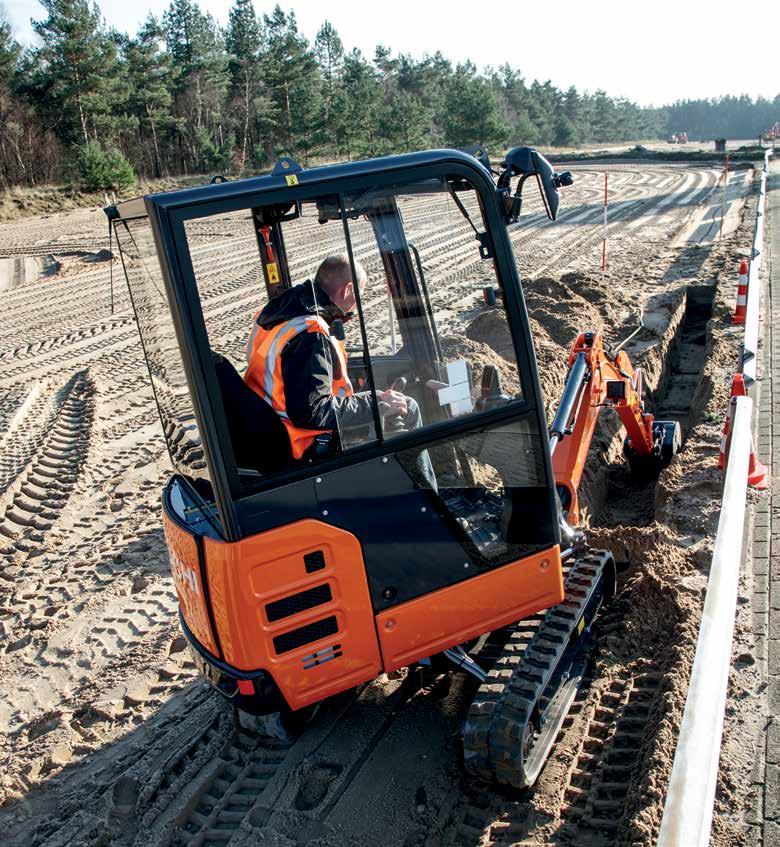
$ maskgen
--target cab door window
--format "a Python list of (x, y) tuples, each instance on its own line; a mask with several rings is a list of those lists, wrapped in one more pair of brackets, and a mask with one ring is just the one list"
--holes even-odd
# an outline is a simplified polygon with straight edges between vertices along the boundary
[[(501, 290), (494, 266), (485, 247), (488, 243), (477, 194), (467, 183), (442, 178), (384, 189), (373, 189), (344, 199), (354, 260), (366, 271), (367, 283), (360, 302), (368, 349), (363, 351), (361, 338), (353, 337), (351, 343), (370, 364), (375, 378), (384, 438), (392, 438), (408, 430), (417, 416), (400, 414), (397, 405), (389, 408), (393, 390), (405, 395), (419, 411), (419, 426), (472, 415), (523, 397), (512, 336), (500, 296), (492, 307), (485, 304), (484, 290)], [(359, 369), (359, 355), (352, 360)]]
[[(355, 332), (349, 308), (341, 309), (339, 265), (347, 278), (350, 274), (346, 243), (337, 197), (315, 201), (263, 206), (184, 221), (187, 242), (210, 348), (215, 356), (234, 456), (242, 481), (251, 484), (259, 477), (321, 461), (337, 453), (376, 440), (374, 400), (364, 380), (352, 385), (345, 346), (354, 344)], [(347, 327), (348, 336), (343, 342), (336, 324)], [(331, 210), (323, 219), (322, 209)]]

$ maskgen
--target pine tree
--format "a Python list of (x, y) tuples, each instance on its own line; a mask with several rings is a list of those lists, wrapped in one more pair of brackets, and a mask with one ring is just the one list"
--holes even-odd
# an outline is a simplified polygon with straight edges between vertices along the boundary
[(266, 34), (266, 47), (263, 57), (263, 73), (272, 100), (279, 114), (276, 137), (278, 151), (295, 152), (300, 149), (307, 157), (311, 151), (318, 129), (318, 116), (322, 113), (320, 83), (317, 63), (306, 39), (298, 31), (294, 12), (286, 14), (277, 4), (270, 16), (264, 14), (264, 26)]
[(186, 170), (188, 159), (196, 170), (229, 167), (230, 145), (224, 129), (223, 112), (228, 85), (227, 60), (223, 36), (211, 15), (204, 15), (192, 0), (173, 0), (163, 19), (167, 48), (178, 72), (174, 95), (174, 109), (182, 170)]
[[(17, 41), (13, 38), (10, 25), (4, 18), (0, 16), (0, 86), (8, 87), (9, 86), (21, 53), (21, 48)], [(0, 7), (0, 15), (2, 12), (2, 7)]]
[(387, 153), (409, 152), (425, 148), (430, 142), (431, 112), (417, 95), (398, 89), (383, 106), (381, 111), (380, 124), (383, 139), (382, 152)]
[(252, 130), (262, 123), (265, 128), (273, 121), (273, 108), (263, 89), (260, 61), (262, 29), (253, 7), (252, 0), (236, 0), (229, 14), (229, 21), (226, 33), (226, 46), (230, 57), (228, 67), (231, 79), (231, 99), (240, 110), (242, 116), (238, 130), (240, 141), (240, 151), (236, 157), (236, 167), (239, 173), (245, 169), (249, 152), (252, 148)]
[(67, 142), (87, 142), (112, 133), (112, 113), (124, 104), (128, 93), (127, 88), (120, 76), (115, 42), (109, 37), (96, 5), (90, 8), (85, 0), (40, 0), (48, 16), (45, 20), (33, 21), (33, 28), (43, 44), (34, 52), (38, 66), (38, 84), (44, 98), (43, 105), (53, 121), (60, 123), (62, 137)]
[(488, 147), (494, 146), (503, 147), (507, 133), (507, 128), (500, 111), (496, 95), (489, 83), (477, 74), (476, 69), (472, 63), (467, 62), (457, 66), (456, 70), (447, 88), (445, 99), (444, 131), (448, 144), (457, 147), (479, 144)]
[(597, 90), (594, 95), (593, 110), (593, 123), (595, 128), (594, 139), (597, 143), (605, 143), (616, 138), (617, 128), (616, 110), (614, 102), (606, 94), (603, 90)]
[[(0, 185), (7, 186), (14, 182), (20, 162), (18, 144), (18, 129), (14, 121), (15, 104), (12, 91), (12, 81), (21, 50), (20, 46), (13, 37), (10, 26), (4, 19), (0, 17)], [(22, 162), (22, 172), (24, 167)]]
[(335, 107), (337, 138), (340, 146), (348, 158), (375, 155), (378, 150), (377, 119), (377, 112), (381, 99), (381, 88), (374, 70), (357, 49), (353, 49), (344, 59), (343, 81)]
[(314, 40), (314, 51), (322, 80), (322, 131), (325, 137), (324, 141), (333, 141), (336, 136), (336, 129), (333, 119), (333, 111), (341, 81), (341, 77), (344, 66), (344, 47), (334, 26), (326, 20), (317, 32), (317, 36)]
[(151, 139), (151, 170), (156, 177), (161, 177), (165, 171), (159, 137), (161, 130), (171, 126), (173, 119), (171, 114), (173, 77), (170, 54), (159, 49), (164, 34), (161, 25), (151, 13), (140, 29), (135, 39), (128, 39), (123, 49), (124, 59), (131, 88), (128, 104), (129, 112), (137, 119), (139, 130), (139, 155), (143, 155), (147, 134)]
[(577, 143), (577, 132), (575, 124), (569, 118), (565, 113), (561, 112), (557, 117), (555, 122), (553, 143), (557, 146), (568, 147)]

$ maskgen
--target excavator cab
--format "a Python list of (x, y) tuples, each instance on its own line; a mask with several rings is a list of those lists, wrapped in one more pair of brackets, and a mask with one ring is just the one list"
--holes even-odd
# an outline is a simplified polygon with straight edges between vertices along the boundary
[[(109, 207), (174, 475), (163, 493), (164, 524), (185, 633), (206, 676), (239, 707), (255, 713), (303, 707), (387, 672), (448, 650), (561, 601), (563, 595), (558, 506), (548, 447), (547, 429), (526, 311), (506, 226), (512, 203), (505, 186), (496, 186), (486, 157), (449, 149), (304, 170), (286, 158), (267, 176), (152, 195)], [(364, 267), (369, 277), (350, 320), (328, 327), (345, 345), (350, 382), (371, 398), (372, 419), (360, 428), (334, 430), (317, 449), (295, 460), (278, 414), (242, 380), (254, 314), (293, 285), (309, 285), (322, 258), (340, 253)], [(417, 401), (421, 426), (407, 430), (384, 409), (379, 394), (392, 386)], [(478, 294), (488, 284), (500, 290), (502, 307), (485, 316)], [(422, 456), (434, 473), (420, 473)]]

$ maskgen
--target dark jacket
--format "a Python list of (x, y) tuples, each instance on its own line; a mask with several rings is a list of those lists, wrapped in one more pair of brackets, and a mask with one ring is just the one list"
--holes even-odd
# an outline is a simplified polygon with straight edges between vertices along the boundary
[[(296, 427), (331, 430), (370, 424), (373, 419), (370, 392), (364, 392), (347, 397), (337, 398), (332, 395), (333, 374), (340, 375), (340, 365), (333, 351), (332, 344), (322, 333), (303, 332), (292, 339), (282, 351), (282, 372), (287, 414)], [(335, 319), (348, 320), (352, 315), (343, 312), (317, 284), (307, 281), (289, 289), (270, 301), (262, 310), (257, 319), (261, 328), (268, 329), (295, 317), (318, 314), (330, 326)], [(316, 292), (317, 304), (316, 309), (312, 292)]]

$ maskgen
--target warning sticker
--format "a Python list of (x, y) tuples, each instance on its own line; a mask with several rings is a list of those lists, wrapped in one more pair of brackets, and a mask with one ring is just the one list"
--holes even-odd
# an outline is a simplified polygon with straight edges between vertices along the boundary
[(280, 278), (277, 264), (274, 262), (266, 264), (268, 279), (269, 284), (277, 284), (280, 282)]

